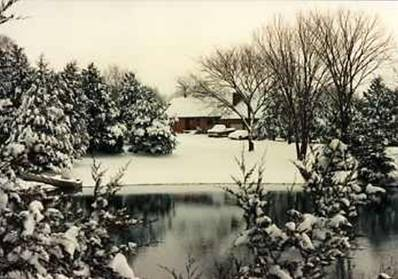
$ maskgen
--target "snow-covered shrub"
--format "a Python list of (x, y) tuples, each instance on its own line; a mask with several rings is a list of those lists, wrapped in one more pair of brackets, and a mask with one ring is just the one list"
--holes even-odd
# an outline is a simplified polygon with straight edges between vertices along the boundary
[(304, 186), (304, 190), (309, 193), (313, 202), (316, 214), (323, 217), (331, 218), (337, 214), (340, 214), (346, 218), (352, 219), (358, 215), (358, 207), (368, 201), (370, 196), (384, 191), (383, 189), (369, 185), (363, 185), (358, 182), (358, 161), (349, 153), (347, 145), (339, 140), (335, 139), (328, 144), (320, 146), (314, 149), (307, 160), (303, 162), (296, 162), (296, 165), (306, 182)]
[(63, 107), (59, 99), (59, 91), (55, 84), (54, 73), (49, 70), (43, 60), (41, 59), (33, 77), (33, 83), (30, 89), (23, 93), (20, 106), (16, 112), (11, 127), (11, 134), (7, 142), (7, 147), (3, 149), (2, 158), (23, 157), (23, 159), (18, 166), (31, 171), (56, 170), (71, 167), (73, 156), (73, 147), (71, 141), (71, 134), (69, 118), (64, 114)]
[(165, 111), (166, 109), (162, 102), (158, 98), (151, 88), (143, 88), (141, 93), (136, 101), (130, 106), (130, 116), (131, 122), (127, 123), (129, 128), (127, 132), (129, 137), (129, 142), (131, 146), (130, 151), (135, 152), (139, 152), (153, 154), (168, 154), (172, 152), (176, 145), (176, 139), (171, 127), (171, 124)]
[[(249, 249), (253, 258), (253, 262), (241, 268), (236, 278), (275, 278), (282, 279), (305, 278), (323, 278), (325, 274), (324, 268), (334, 262), (337, 258), (345, 256), (350, 246), (349, 240), (346, 229), (351, 226), (347, 218), (340, 214), (335, 214), (332, 218), (321, 217), (308, 213), (301, 213), (293, 209), (287, 212), (290, 221), (279, 227), (267, 212), (268, 198), (262, 184), (262, 178), (263, 170), (261, 166), (247, 169), (242, 155), (242, 160), (238, 161), (242, 177), (234, 179), (238, 189), (226, 189), (237, 198), (239, 206), (243, 209), (247, 228), (236, 241), (234, 245), (246, 245)], [(257, 170), (257, 179), (253, 176)]]
[(87, 128), (90, 138), (90, 144), (89, 151), (93, 152), (97, 151), (114, 153), (122, 151), (123, 145), (124, 126), (119, 120), (120, 112), (111, 94), (110, 90), (106, 84), (101, 74), (94, 64), (90, 64), (87, 68), (82, 70), (82, 89), (87, 99)]
[(96, 188), (94, 200), (89, 211), (85, 212), (73, 205), (73, 194), (57, 194), (47, 185), (30, 185), (14, 176), (12, 170), (7, 170), (8, 175), (5, 174), (4, 166), (0, 181), (0, 278), (19, 279), (27, 279), (40, 278), (45, 279), (100, 278), (131, 279), (136, 278), (132, 269), (128, 266), (125, 254), (134, 251), (136, 246), (133, 242), (126, 245), (116, 245), (112, 239), (110, 234), (116, 230), (126, 229), (141, 224), (139, 220), (133, 219), (127, 214), (125, 209), (111, 209), (108, 203), (108, 199), (113, 197), (118, 188), (123, 171), (119, 172), (107, 184), (103, 185), (104, 173), (95, 162), (93, 169), (93, 176), (96, 182)]

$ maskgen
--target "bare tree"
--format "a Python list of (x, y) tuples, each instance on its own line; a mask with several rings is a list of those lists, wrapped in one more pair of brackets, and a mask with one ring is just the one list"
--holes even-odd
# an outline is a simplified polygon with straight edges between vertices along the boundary
[(184, 77), (180, 77), (177, 79), (177, 83), (176, 90), (174, 94), (174, 96), (179, 97), (186, 97), (192, 93), (190, 90), (193, 88), (193, 82), (196, 80), (190, 76), (186, 76)]
[(289, 120), (289, 126), (288, 128), (293, 135), (296, 147), (296, 155), (299, 160), (305, 159), (308, 147), (311, 141), (311, 130), (313, 125), (315, 108), (318, 104), (319, 98), (327, 82), (326, 75), (326, 70), (314, 47), (314, 42), (315, 38), (308, 21), (303, 15), (298, 15), (294, 27), (285, 23), (280, 19), (275, 20), (273, 24), (267, 26), (257, 35), (255, 39), (263, 57), (264, 63), (272, 74), (276, 88), (277, 93), (281, 95), (282, 104)]
[[(248, 133), (249, 151), (254, 150), (253, 134), (256, 117), (267, 98), (267, 93), (272, 87), (271, 77), (262, 64), (262, 60), (256, 49), (250, 46), (244, 46), (223, 50), (217, 49), (214, 54), (201, 60), (200, 64), (201, 76), (193, 76), (194, 82), (191, 90), (196, 96), (213, 100), (216, 105), (238, 115)], [(246, 109), (242, 110), (237, 107), (234, 98), (243, 103)]]
[(116, 65), (109, 65), (104, 71), (103, 73), (105, 81), (108, 85), (110, 88), (112, 94), (112, 98), (118, 103), (119, 103), (120, 99), (119, 95), (122, 90), (123, 84), (123, 80), (125, 76), (128, 72), (128, 70), (123, 69)]
[(313, 33), (316, 37), (315, 46), (317, 53), (326, 66), (333, 86), (329, 92), (332, 98), (338, 118), (338, 128), (342, 141), (349, 142), (349, 130), (351, 121), (352, 105), (353, 96), (360, 85), (376, 70), (385, 62), (389, 59), (392, 51), (392, 37), (383, 30), (377, 17), (371, 17), (361, 13), (355, 13), (348, 10), (339, 10), (338, 12), (329, 14), (313, 13), (311, 17)]
[(9, 11), (14, 4), (20, 0), (1, 0), (0, 3), (0, 25), (5, 23), (11, 20), (16, 19), (18, 19), (21, 18), (12, 13), (9, 13)]

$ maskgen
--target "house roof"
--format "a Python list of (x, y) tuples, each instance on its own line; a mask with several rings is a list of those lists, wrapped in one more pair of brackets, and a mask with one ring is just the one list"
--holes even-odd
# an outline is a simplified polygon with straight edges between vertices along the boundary
[[(174, 98), (170, 101), (170, 105), (167, 110), (167, 114), (171, 117), (177, 117), (181, 118), (186, 117), (220, 117), (225, 120), (228, 119), (240, 119), (240, 116), (233, 111), (226, 109), (222, 109), (218, 108), (209, 101), (208, 101), (190, 96), (185, 97), (178, 97)], [(248, 114), (247, 107), (243, 102), (239, 102), (235, 107), (241, 114), (246, 115)], [(258, 115), (255, 117), (258, 118)]]
[[(229, 120), (240, 119), (242, 118), (235, 112), (231, 110), (227, 110), (221, 117), (221, 119), (225, 120)], [(248, 112), (246, 104), (243, 102), (239, 102), (235, 107), (236, 110), (242, 115), (248, 115)], [(259, 118), (258, 112), (257, 115), (256, 114), (255, 119)]]
[(195, 98), (191, 96), (185, 97), (178, 97), (174, 98), (170, 101), (170, 105), (167, 110), (167, 114), (171, 117), (219, 117), (223, 114), (220, 110), (210, 103), (198, 98)]

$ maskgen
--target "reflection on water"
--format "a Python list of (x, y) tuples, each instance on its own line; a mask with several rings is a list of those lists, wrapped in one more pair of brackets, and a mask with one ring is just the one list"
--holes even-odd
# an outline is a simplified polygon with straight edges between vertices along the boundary
[[(192, 256), (199, 261), (201, 267), (209, 277), (214, 269), (215, 261), (225, 258), (232, 250), (232, 243), (244, 226), (242, 218), (242, 211), (235, 205), (235, 201), (228, 195), (220, 191), (205, 193), (144, 194), (125, 195), (116, 197), (112, 204), (117, 207), (126, 206), (131, 214), (144, 218), (147, 225), (143, 228), (133, 229), (126, 233), (117, 237), (136, 242), (142, 246), (138, 251), (137, 255), (131, 257), (130, 261), (136, 272), (141, 278), (161, 279), (169, 277), (159, 266), (165, 266), (182, 271), (188, 254)], [(353, 253), (353, 258), (350, 262), (339, 265), (332, 269), (330, 277), (339, 279), (352, 278), (366, 279), (375, 277), (382, 264), (398, 263), (392, 257), (398, 254), (398, 195), (391, 195), (389, 200), (385, 202), (385, 206), (380, 208), (364, 208), (358, 223), (359, 233), (364, 236), (357, 239), (360, 249)], [(270, 215), (277, 223), (281, 224), (286, 221), (285, 212), (292, 207), (304, 212), (311, 212), (311, 205), (305, 194), (301, 192), (271, 192)], [(84, 204), (90, 202), (90, 197), (82, 199)]]

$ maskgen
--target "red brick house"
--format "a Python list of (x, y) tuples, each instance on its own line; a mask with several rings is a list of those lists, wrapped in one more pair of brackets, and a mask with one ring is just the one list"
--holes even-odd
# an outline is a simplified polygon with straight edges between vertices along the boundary
[(169, 117), (174, 119), (174, 130), (178, 133), (183, 133), (184, 131), (197, 130), (199, 129), (205, 132), (209, 129), (213, 127), (219, 120), (222, 115), (219, 109), (216, 108), (207, 102), (200, 99), (188, 96), (189, 97), (178, 97), (174, 98), (170, 101), (170, 105), (167, 110), (167, 113)]
[[(238, 129), (244, 129), (244, 126), (240, 117), (235, 112), (222, 110), (216, 107), (208, 101), (189, 96), (187, 97), (177, 97), (172, 99), (167, 110), (169, 117), (174, 119), (174, 129), (177, 133), (181, 133), (192, 130), (200, 130), (205, 132), (216, 124), (221, 124)], [(243, 114), (247, 113), (247, 109), (243, 102), (237, 99), (233, 99), (236, 104), (236, 109), (240, 111)]]

